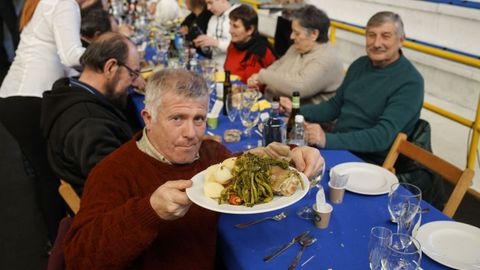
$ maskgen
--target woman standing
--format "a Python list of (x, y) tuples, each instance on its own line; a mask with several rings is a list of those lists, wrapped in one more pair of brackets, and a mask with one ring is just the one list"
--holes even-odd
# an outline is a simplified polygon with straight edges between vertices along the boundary
[(230, 21), (231, 42), (227, 50), (227, 54), (224, 66), (224, 70), (230, 70), (232, 74), (240, 76), (242, 82), (246, 83), (248, 78), (253, 74), (258, 72), (261, 68), (266, 68), (272, 64), (277, 58), (274, 50), (266, 38), (260, 35), (258, 31), (258, 17), (256, 12), (248, 5), (242, 5), (232, 10), (229, 15)]
[(0, 88), (0, 121), (19, 144), (26, 162), (26, 173), (35, 179), (36, 195), (46, 222), (50, 240), (55, 238), (59, 220), (65, 213), (62, 209), (62, 201), (57, 192), (59, 182), (51, 170), (47, 161), (46, 144), (41, 134), (40, 125), (40, 116), (41, 98), (44, 91), (49, 90), (57, 79), (68, 75), (69, 69), (80, 65), (79, 60), (85, 49), (81, 46), (80, 35), (80, 6), (85, 0), (27, 0), (22, 13), (20, 21), (21, 36), (14, 60)]

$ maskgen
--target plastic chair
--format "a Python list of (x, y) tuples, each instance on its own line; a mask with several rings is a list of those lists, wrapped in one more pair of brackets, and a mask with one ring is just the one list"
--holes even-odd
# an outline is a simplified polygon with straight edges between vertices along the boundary
[(453, 217), (465, 194), (472, 182), (474, 171), (467, 168), (463, 170), (428, 151), (408, 141), (407, 140), (407, 135), (403, 133), (399, 133), (392, 146), (383, 164), (383, 167), (393, 172), (394, 172), (394, 166), (400, 153), (401, 154), (419, 163), (443, 177), (445, 180), (454, 185), (454, 188), (448, 200), (443, 209), (443, 213), (449, 217)]
[(70, 184), (63, 180), (60, 180), (61, 184), (59, 188), (59, 192), (62, 197), (74, 214), (75, 214), (79, 211), (80, 205), (80, 198)]

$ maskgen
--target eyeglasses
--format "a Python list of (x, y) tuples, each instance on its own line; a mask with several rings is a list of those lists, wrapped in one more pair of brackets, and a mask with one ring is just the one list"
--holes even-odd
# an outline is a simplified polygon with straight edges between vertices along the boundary
[(129, 75), (132, 79), (133, 81), (137, 79), (140, 75), (140, 73), (139, 72), (134, 70), (128, 66), (124, 63), (118, 60), (117, 59), (117, 63), (121, 66), (125, 67), (128, 71)]

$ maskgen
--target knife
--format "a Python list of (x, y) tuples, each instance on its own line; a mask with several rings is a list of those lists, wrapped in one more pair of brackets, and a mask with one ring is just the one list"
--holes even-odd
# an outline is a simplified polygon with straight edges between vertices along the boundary
[(309, 234), (310, 231), (307, 230), (299, 235), (291, 239), (291, 241), (286, 244), (272, 254), (263, 258), (264, 262), (268, 262), (276, 256), (287, 249), (295, 243), (297, 242), (304, 237)]

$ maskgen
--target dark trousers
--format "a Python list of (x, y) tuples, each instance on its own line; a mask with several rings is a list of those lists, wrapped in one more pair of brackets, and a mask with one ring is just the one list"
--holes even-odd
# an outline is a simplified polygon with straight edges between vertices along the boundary
[(25, 166), (27, 173), (35, 178), (36, 198), (46, 223), (48, 232), (49, 239), (53, 242), (56, 236), (59, 222), (66, 213), (64, 203), (58, 192), (59, 180), (51, 170), (47, 158), (47, 150), (46, 142), (42, 135), (40, 124), (41, 98), (35, 97), (17, 97), (0, 98), (0, 121), (17, 142), (25, 158)]

